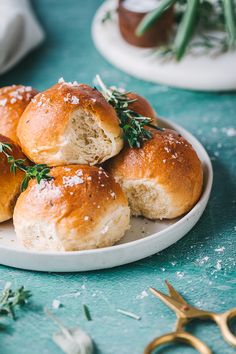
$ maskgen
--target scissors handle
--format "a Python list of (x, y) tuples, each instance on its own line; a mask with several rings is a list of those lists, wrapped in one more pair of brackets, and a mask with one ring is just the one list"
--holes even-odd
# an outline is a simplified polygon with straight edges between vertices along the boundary
[(166, 334), (153, 340), (153, 341), (148, 344), (144, 351), (144, 354), (150, 354), (156, 349), (164, 344), (166, 344), (176, 342), (183, 342), (189, 345), (194, 348), (201, 354), (212, 354), (212, 352), (204, 343), (194, 336), (188, 333), (183, 331), (184, 332), (177, 332)]
[(213, 314), (212, 316), (214, 320), (218, 325), (224, 338), (230, 345), (235, 346), (236, 346), (236, 337), (231, 331), (229, 327), (229, 321), (234, 318), (236, 317), (236, 308), (234, 308), (222, 314)]

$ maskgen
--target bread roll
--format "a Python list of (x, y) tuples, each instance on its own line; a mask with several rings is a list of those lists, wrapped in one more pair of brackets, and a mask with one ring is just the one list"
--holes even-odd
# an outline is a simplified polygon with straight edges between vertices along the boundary
[[(20, 193), (20, 187), (24, 176), (24, 172), (18, 171), (14, 174), (10, 172), (10, 165), (7, 160), (7, 158), (4, 154), (0, 152), (0, 222), (3, 222), (11, 218), (12, 218), (13, 210), (17, 198)], [(8, 138), (0, 134), (0, 142), (3, 143), (11, 144), (12, 150), (8, 152), (16, 159), (22, 159), (25, 157), (15, 143)]]
[(30, 159), (36, 163), (45, 163), (51, 166), (56, 166), (70, 164), (86, 164), (93, 165), (102, 162), (119, 153), (123, 146), (122, 132), (120, 127), (118, 118), (114, 109), (105, 99), (101, 93), (94, 88), (84, 84), (72, 83), (67, 83), (59, 79), (59, 83), (47, 90), (37, 95), (31, 102), (25, 111), (20, 120), (18, 128), (18, 135), (23, 151)]
[(151, 118), (153, 124), (157, 124), (157, 117), (156, 113), (148, 101), (143, 97), (137, 94), (138, 93), (130, 92), (132, 93), (128, 93), (128, 98), (131, 100), (137, 100), (134, 102), (129, 104), (129, 109), (132, 110), (145, 117)]
[(21, 194), (16, 205), (14, 213), (14, 224), (16, 232), (18, 238), (25, 247), (35, 250), (66, 251), (72, 251), (90, 249), (102, 247), (111, 246), (122, 238), (125, 232), (129, 227), (130, 211), (127, 200), (118, 183), (101, 168), (93, 167), (82, 165), (69, 165), (65, 167), (54, 167), (49, 174), (55, 178), (50, 181), (42, 181), (39, 185), (35, 181), (31, 181), (26, 191)]
[(19, 141), (17, 137), (17, 128), (19, 120), (22, 114), (26, 107), (34, 96), (38, 93), (30, 86), (16, 85), (11, 86), (0, 88), (0, 134), (4, 135), (4, 136), (8, 137), (16, 143), (19, 144)]
[(150, 219), (171, 219), (179, 216), (189, 211), (199, 199), (202, 190), (203, 176), (202, 165), (196, 153), (190, 144), (176, 132), (172, 130), (167, 129), (162, 132), (152, 130), (153, 135), (153, 139), (146, 141), (140, 149), (126, 147), (118, 156), (107, 162), (106, 167), (107, 169), (121, 185), (124, 192), (127, 195), (131, 209), (133, 215), (142, 215)]

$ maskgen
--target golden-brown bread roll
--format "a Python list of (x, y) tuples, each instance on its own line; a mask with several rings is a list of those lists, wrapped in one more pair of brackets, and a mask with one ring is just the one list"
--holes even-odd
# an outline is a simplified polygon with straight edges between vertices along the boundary
[(17, 137), (17, 128), (19, 120), (23, 112), (31, 100), (38, 92), (31, 87), (32, 86), (15, 85), (0, 88), (0, 134), (1, 134), (9, 138), (18, 144), (20, 143)]
[(56, 166), (70, 164), (87, 164), (91, 165), (100, 163), (117, 154), (123, 147), (122, 131), (119, 125), (119, 120), (114, 109), (105, 99), (101, 93), (94, 88), (84, 84), (72, 83), (67, 83), (60, 79), (58, 83), (51, 88), (37, 95), (28, 106), (21, 118), (18, 127), (18, 135), (23, 151), (30, 159), (36, 163), (45, 163), (51, 166)]
[(156, 113), (150, 104), (144, 97), (137, 94), (138, 93), (131, 92), (127, 94), (127, 95), (130, 100), (134, 100), (135, 99), (136, 101), (129, 104), (129, 109), (132, 110), (145, 117), (151, 118), (152, 119), (152, 123), (155, 124), (157, 123), (157, 117)]
[[(4, 153), (0, 152), (0, 222), (2, 222), (12, 218), (13, 210), (17, 198), (20, 193), (20, 187), (24, 176), (24, 172), (18, 171), (14, 174), (10, 172), (10, 165), (7, 160), (7, 158)], [(12, 151), (8, 151), (10, 155), (17, 159), (23, 159), (24, 156), (17, 145), (13, 141), (6, 137), (0, 134), (0, 143), (11, 144)]]
[(72, 251), (111, 246), (122, 238), (125, 232), (129, 228), (130, 212), (127, 199), (118, 183), (101, 168), (82, 165), (69, 165), (65, 167), (54, 167), (49, 174), (55, 178), (49, 181), (42, 181), (39, 185), (35, 181), (31, 181), (26, 191), (22, 193), (17, 202), (14, 212), (14, 225), (18, 239), (23, 243), (25, 247), (36, 250), (64, 251)]
[(152, 130), (153, 138), (145, 142), (140, 149), (127, 147), (117, 156), (106, 163), (106, 168), (115, 178), (121, 185), (124, 192), (128, 198), (132, 214), (137, 216), (142, 215), (151, 219), (175, 218), (189, 211), (199, 199), (202, 190), (203, 176), (202, 165), (195, 151), (192, 147), (183, 137), (173, 130), (167, 129), (163, 131), (158, 131)]

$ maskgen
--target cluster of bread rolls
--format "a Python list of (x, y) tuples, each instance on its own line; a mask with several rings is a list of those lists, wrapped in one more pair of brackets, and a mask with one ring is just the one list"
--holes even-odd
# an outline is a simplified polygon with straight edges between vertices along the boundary
[[(200, 160), (191, 145), (175, 131), (169, 130), (158, 131), (153, 128), (149, 128), (153, 138), (144, 142), (140, 148), (131, 148), (125, 143), (117, 112), (98, 90), (87, 85), (74, 82), (65, 82), (61, 78), (57, 84), (45, 91), (37, 94), (32, 88), (21, 86), (12, 86), (0, 90), (0, 135), (0, 142), (11, 144), (13, 157), (24, 159), (24, 154), (31, 164), (45, 164), (50, 167), (50, 180), (31, 180), (26, 190), (20, 194), (20, 186), (24, 172), (18, 170), (15, 175), (10, 172), (8, 158), (0, 152), (0, 223), (13, 217), (17, 237), (25, 247), (36, 250), (63, 251), (72, 251), (110, 246), (118, 242), (129, 228), (131, 214), (135, 216), (142, 216), (152, 219), (175, 218), (189, 211), (200, 197), (202, 186), (202, 168)], [(156, 114), (150, 105), (144, 98), (133, 93), (129, 93), (130, 109), (152, 120), (152, 124), (156, 125)]]

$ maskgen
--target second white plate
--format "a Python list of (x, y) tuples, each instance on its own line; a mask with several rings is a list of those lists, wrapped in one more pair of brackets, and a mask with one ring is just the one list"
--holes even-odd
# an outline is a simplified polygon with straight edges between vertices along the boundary
[(236, 51), (227, 52), (214, 57), (207, 55), (195, 56), (187, 54), (178, 64), (175, 60), (165, 61), (156, 55), (153, 50), (140, 48), (128, 44), (121, 36), (118, 26), (117, 16), (105, 23), (101, 22), (105, 13), (110, 10), (114, 10), (117, 6), (117, 0), (108, 0), (103, 3), (98, 10), (94, 18), (92, 28), (92, 35), (94, 43), (98, 50), (107, 60), (120, 69), (135, 77), (154, 82), (172, 86), (196, 90), (213, 91), (224, 91), (236, 89), (236, 70), (234, 70), (236, 59)]
[(163, 119), (159, 119), (160, 126), (164, 127), (168, 127), (176, 130), (192, 144), (202, 162), (204, 171), (204, 183), (202, 195), (199, 201), (189, 213), (180, 218), (169, 221), (151, 221), (144, 218), (132, 218), (131, 223), (131, 228), (126, 234), (121, 243), (112, 247), (90, 250), (74, 252), (36, 252), (24, 249), (17, 241), (12, 222), (0, 224), (0, 263), (8, 266), (30, 270), (38, 271), (57, 272), (71, 272), (95, 270), (113, 267), (133, 262), (154, 254), (170, 246), (181, 238), (196, 224), (203, 212), (207, 204), (211, 192), (213, 177), (212, 165), (209, 156), (199, 141), (191, 134), (183, 128), (176, 124)]

